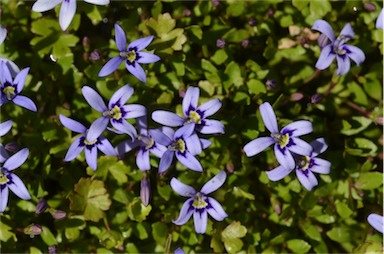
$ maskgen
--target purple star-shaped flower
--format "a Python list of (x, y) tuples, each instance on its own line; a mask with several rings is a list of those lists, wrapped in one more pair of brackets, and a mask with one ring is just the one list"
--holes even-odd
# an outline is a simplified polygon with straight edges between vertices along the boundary
[(157, 129), (150, 131), (150, 134), (157, 143), (164, 145), (167, 149), (163, 154), (160, 161), (158, 172), (161, 173), (168, 169), (172, 162), (175, 154), (177, 159), (185, 166), (195, 171), (202, 172), (202, 166), (198, 160), (193, 156), (202, 152), (202, 143), (198, 137), (194, 132), (193, 125), (187, 125), (180, 128), (175, 132), (171, 128), (167, 127), (163, 127), (163, 132)]
[[(38, 0), (32, 5), (32, 10), (36, 12), (44, 12), (46, 11), (54, 8), (61, 3), (62, 3), (60, 10), (59, 22), (61, 27), (63, 31), (67, 29), (71, 22), (76, 12), (77, 5), (76, 4), (77, 0)], [(86, 2), (98, 5), (105, 5), (109, 4), (110, 0), (83, 0)]]
[[(313, 149), (312, 153), (308, 156), (293, 155), (296, 162), (296, 175), (301, 184), (309, 191), (319, 183), (316, 177), (313, 173), (329, 174), (331, 165), (329, 161), (319, 158), (315, 158), (320, 154), (324, 152), (328, 147), (323, 138), (318, 138), (310, 143)], [(270, 171), (266, 172), (268, 176), (271, 181), (276, 181), (280, 180), (289, 174), (293, 169), (288, 169), (282, 166), (280, 166)]]
[(308, 157), (312, 151), (312, 147), (306, 142), (298, 138), (300, 136), (312, 132), (313, 128), (311, 122), (303, 120), (290, 123), (279, 132), (277, 122), (276, 116), (271, 105), (267, 101), (259, 107), (263, 121), (266, 127), (271, 133), (270, 137), (262, 137), (254, 139), (245, 145), (243, 149), (248, 157), (254, 156), (264, 150), (271, 145), (274, 144), (274, 152), (279, 163), (285, 168), (289, 170), (295, 168), (295, 162), (291, 152)]
[(16, 76), (14, 80), (12, 78), (11, 73), (8, 67), (6, 62), (2, 61), (0, 63), (0, 106), (10, 101), (12, 101), (16, 104), (20, 106), (28, 109), (35, 112), (37, 111), (37, 107), (32, 100), (25, 96), (20, 95), (21, 92), (24, 86), (25, 80), (27, 75), (30, 68), (26, 68), (20, 71)]
[(159, 158), (161, 158), (167, 149), (166, 147), (156, 142), (152, 137), (150, 133), (153, 130), (148, 131), (147, 126), (146, 116), (137, 119), (137, 123), (139, 130), (140, 134), (133, 141), (129, 140), (123, 142), (118, 145), (116, 149), (120, 157), (124, 154), (139, 146), (139, 151), (136, 157), (136, 164), (140, 170), (145, 171), (150, 169), (150, 152)]
[(77, 133), (83, 134), (77, 138), (72, 144), (69, 149), (65, 157), (65, 161), (72, 161), (85, 147), (85, 156), (87, 164), (94, 170), (98, 169), (97, 168), (97, 148), (105, 154), (111, 156), (116, 156), (117, 154), (115, 150), (109, 141), (101, 135), (101, 129), (98, 129), (92, 132), (88, 130), (85, 126), (78, 122), (70, 118), (60, 115), (60, 120), (63, 125), (67, 128)]
[(82, 92), (84, 97), (91, 107), (98, 111), (102, 113), (102, 116), (96, 120), (91, 126), (89, 132), (96, 132), (100, 133), (106, 129), (109, 122), (117, 131), (117, 133), (125, 133), (129, 135), (133, 140), (137, 135), (136, 129), (129, 123), (125, 119), (135, 118), (146, 115), (146, 111), (145, 107), (141, 105), (135, 104), (124, 105), (132, 95), (134, 91), (133, 88), (128, 85), (125, 85), (116, 91), (111, 98), (107, 106), (104, 102), (103, 98), (93, 89), (87, 86), (82, 87)]
[(208, 217), (209, 213), (215, 220), (220, 221), (224, 220), (228, 216), (221, 206), (219, 202), (212, 198), (207, 196), (209, 194), (215, 191), (222, 186), (226, 179), (226, 173), (222, 170), (214, 177), (205, 184), (198, 193), (193, 187), (192, 187), (181, 182), (175, 178), (172, 178), (170, 184), (173, 190), (182, 196), (190, 198), (183, 204), (178, 219), (172, 222), (178, 225), (182, 225), (186, 223), (193, 214), (195, 231), (202, 234), (206, 232)]
[(9, 190), (7, 189), (11, 189), (18, 197), (22, 199), (27, 200), (32, 199), (27, 189), (21, 179), (16, 175), (11, 172), (15, 169), (21, 166), (26, 160), (30, 151), (26, 147), (15, 154), (8, 158), (1, 167), (0, 172), (0, 212), (4, 212), (8, 202)]
[(350, 67), (350, 58), (358, 65), (365, 61), (365, 55), (363, 51), (355, 46), (349, 45), (345, 43), (352, 38), (355, 34), (350, 24), (349, 23), (345, 25), (337, 38), (335, 36), (332, 28), (329, 23), (323, 20), (317, 20), (312, 27), (312, 29), (319, 31), (323, 34), (319, 36), (319, 41), (323, 41), (323, 42), (319, 43), (322, 45), (324, 40), (330, 39), (331, 43), (323, 47), (319, 58), (315, 66), (318, 69), (323, 70), (330, 66), (336, 56), (338, 66), (337, 75), (341, 75), (345, 74), (349, 71)]
[(183, 118), (174, 113), (166, 111), (160, 110), (154, 111), (152, 114), (152, 119), (157, 122), (164, 125), (174, 127), (190, 124), (199, 132), (205, 134), (224, 133), (224, 125), (220, 121), (207, 119), (210, 116), (217, 112), (221, 107), (221, 102), (217, 99), (213, 99), (206, 102), (199, 106), (198, 105), (200, 90), (198, 87), (189, 87), (186, 92), (184, 99), (183, 97), (182, 107), (185, 118)]
[(367, 217), (367, 220), (372, 227), (374, 228), (378, 231), (382, 233), (383, 233), (384, 227), (384, 217), (380, 215), (372, 213)]
[(124, 31), (119, 25), (115, 24), (115, 40), (118, 48), (120, 52), (119, 56), (114, 57), (107, 62), (99, 72), (99, 77), (103, 77), (108, 75), (117, 69), (122, 62), (125, 61), (125, 64), (128, 71), (144, 83), (146, 82), (146, 75), (144, 69), (138, 64), (147, 64), (159, 61), (160, 57), (151, 53), (140, 51), (147, 47), (150, 44), (154, 37), (150, 36), (144, 38), (138, 39), (130, 43), (126, 49), (126, 36)]

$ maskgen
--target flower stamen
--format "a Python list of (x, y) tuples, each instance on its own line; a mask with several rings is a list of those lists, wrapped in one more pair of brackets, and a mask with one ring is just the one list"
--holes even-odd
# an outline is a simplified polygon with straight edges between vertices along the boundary
[(3, 92), (6, 96), (8, 100), (12, 100), (15, 96), (15, 88), (12, 86), (8, 86), (4, 88), (3, 91)]
[(137, 58), (137, 55), (135, 50), (129, 50), (131, 51), (124, 52), (120, 52), (120, 56), (124, 58), (130, 62), (130, 63), (134, 62)]
[(185, 142), (181, 139), (177, 139), (172, 145), (168, 146), (168, 149), (172, 151), (178, 151), (182, 153), (184, 153), (186, 149), (186, 147)]
[(111, 110), (103, 112), (103, 116), (108, 116), (106, 117), (115, 118), (113, 119), (117, 120), (121, 119), (122, 115), (120, 107), (119, 108), (116, 104)]
[(275, 142), (278, 143), (281, 148), (283, 148), (288, 145), (289, 141), (290, 140), (289, 135), (288, 133), (284, 134), (278, 133), (273, 133), (272, 132), (271, 137), (274, 138)]
[(204, 200), (204, 196), (199, 192), (194, 196), (194, 200), (192, 206), (197, 209), (201, 209), (206, 207), (209, 204)]

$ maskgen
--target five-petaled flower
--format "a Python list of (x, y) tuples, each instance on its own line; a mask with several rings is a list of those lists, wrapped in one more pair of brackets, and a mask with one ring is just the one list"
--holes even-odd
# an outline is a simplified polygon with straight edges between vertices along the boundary
[(322, 41), (325, 36), (332, 42), (322, 48), (320, 56), (315, 66), (318, 69), (323, 70), (330, 66), (336, 56), (338, 66), (337, 75), (341, 75), (345, 74), (349, 71), (350, 67), (350, 58), (358, 65), (365, 61), (365, 56), (364, 52), (360, 49), (358, 47), (346, 44), (345, 43), (352, 38), (355, 34), (350, 24), (349, 23), (345, 25), (337, 38), (335, 36), (332, 28), (329, 23), (323, 20), (317, 20), (311, 28), (320, 32), (323, 34), (319, 37)]
[(4, 212), (8, 202), (9, 190), (7, 189), (11, 189), (18, 197), (22, 199), (27, 200), (32, 199), (27, 189), (21, 179), (16, 175), (10, 172), (22, 165), (26, 160), (30, 151), (26, 147), (12, 156), (7, 158), (4, 163), (1, 167), (0, 172), (0, 212)]
[(164, 145), (167, 149), (163, 154), (160, 161), (158, 172), (161, 173), (168, 169), (171, 164), (172, 164), (174, 155), (175, 154), (177, 159), (185, 166), (195, 171), (203, 172), (202, 166), (198, 160), (193, 156), (201, 153), (203, 148), (202, 145), (202, 141), (198, 137), (194, 131), (193, 125), (187, 125), (180, 128), (175, 132), (169, 127), (163, 127), (163, 132), (158, 129), (150, 130), (150, 134), (157, 143)]
[(116, 150), (120, 158), (124, 154), (139, 146), (139, 151), (136, 157), (136, 164), (140, 170), (145, 171), (150, 169), (150, 152), (159, 158), (161, 158), (166, 150), (166, 147), (156, 142), (155, 141), (150, 134), (150, 131), (148, 131), (147, 126), (146, 115), (137, 119), (136, 123), (139, 129), (139, 134), (134, 141), (128, 140), (123, 142), (116, 146)]
[(222, 170), (214, 177), (205, 184), (198, 193), (193, 187), (192, 187), (181, 182), (175, 178), (172, 178), (170, 184), (173, 190), (180, 195), (185, 197), (189, 197), (182, 206), (178, 219), (172, 222), (178, 225), (182, 225), (186, 223), (193, 214), (194, 223), (195, 231), (202, 234), (206, 232), (208, 217), (209, 213), (215, 220), (220, 221), (224, 220), (228, 215), (223, 209), (219, 202), (212, 198), (207, 196), (209, 194), (215, 191), (222, 186), (226, 179), (226, 173)]
[(382, 233), (383, 233), (384, 227), (384, 217), (380, 215), (372, 213), (367, 217), (367, 220), (372, 227), (374, 228), (378, 231)]
[(135, 118), (140, 117), (146, 115), (146, 109), (144, 106), (135, 104), (124, 105), (132, 95), (134, 91), (133, 88), (128, 85), (125, 85), (116, 91), (112, 96), (107, 106), (104, 102), (103, 98), (93, 89), (87, 86), (82, 87), (82, 92), (84, 97), (91, 107), (98, 111), (102, 113), (101, 117), (94, 121), (90, 127), (90, 132), (95, 131), (101, 133), (106, 129), (109, 122), (115, 128), (117, 133), (125, 133), (129, 135), (133, 139), (137, 136), (137, 132), (135, 128), (129, 123), (125, 119)]
[(146, 82), (146, 75), (144, 69), (138, 64), (147, 64), (159, 61), (160, 57), (151, 53), (140, 51), (145, 48), (150, 44), (154, 37), (150, 36), (144, 38), (138, 39), (132, 42), (126, 48), (126, 36), (124, 31), (119, 25), (115, 24), (115, 39), (118, 49), (120, 51), (120, 55), (113, 58), (108, 61), (99, 72), (99, 77), (103, 77), (108, 75), (117, 69), (124, 60), (125, 64), (128, 71), (144, 83)]
[[(312, 153), (308, 156), (304, 156), (293, 154), (296, 162), (296, 175), (301, 184), (309, 191), (319, 183), (316, 176), (312, 173), (329, 174), (331, 165), (329, 161), (319, 158), (315, 158), (320, 154), (324, 152), (328, 147), (323, 138), (318, 138), (310, 143), (313, 149)], [(276, 181), (280, 180), (289, 174), (293, 169), (288, 169), (282, 166), (280, 166), (270, 171), (266, 172), (268, 176), (271, 181)]]
[(205, 134), (224, 133), (224, 125), (220, 121), (207, 119), (210, 116), (217, 112), (221, 108), (221, 104), (220, 100), (216, 98), (208, 101), (204, 103), (198, 107), (198, 102), (200, 91), (199, 87), (189, 87), (186, 92), (185, 96), (182, 103), (182, 107), (185, 118), (183, 118), (174, 113), (166, 111), (160, 110), (154, 111), (152, 114), (152, 119), (157, 122), (164, 125), (174, 127), (190, 124), (199, 132)]
[(6, 62), (2, 61), (0, 63), (0, 106), (10, 101), (12, 101), (16, 104), (20, 106), (28, 109), (35, 112), (37, 111), (37, 107), (32, 100), (25, 96), (19, 95), (24, 86), (25, 80), (30, 68), (29, 67), (22, 70), (17, 74), (14, 80), (12, 78), (11, 73), (8, 67)]
[(72, 161), (85, 147), (85, 156), (87, 164), (94, 170), (98, 169), (97, 168), (97, 148), (105, 154), (111, 156), (116, 156), (117, 154), (115, 150), (109, 141), (101, 135), (102, 129), (87, 130), (85, 126), (78, 122), (70, 118), (60, 115), (60, 120), (63, 125), (74, 132), (83, 134), (81, 136), (77, 137), (70, 147), (65, 157), (65, 161)]
[[(63, 31), (67, 29), (71, 22), (76, 12), (77, 4), (76, 5), (77, 0), (38, 0), (32, 5), (32, 10), (36, 12), (44, 12), (54, 8), (61, 3), (62, 3), (60, 10), (60, 14), (59, 19), (60, 26)], [(109, 4), (110, 0), (83, 0), (86, 2), (98, 5), (105, 5)]]
[(264, 150), (271, 145), (274, 144), (274, 152), (279, 163), (288, 170), (295, 168), (295, 162), (291, 152), (305, 156), (310, 156), (313, 148), (307, 143), (297, 137), (312, 132), (313, 128), (311, 122), (304, 120), (292, 122), (285, 127), (279, 132), (277, 122), (276, 116), (271, 105), (267, 101), (260, 106), (261, 116), (266, 127), (271, 133), (270, 137), (262, 137), (254, 139), (245, 145), (243, 149), (248, 157), (254, 156)]

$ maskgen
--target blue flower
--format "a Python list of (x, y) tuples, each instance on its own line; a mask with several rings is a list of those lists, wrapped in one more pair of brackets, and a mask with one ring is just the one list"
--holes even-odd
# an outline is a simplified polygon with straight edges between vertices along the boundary
[(172, 222), (178, 225), (182, 225), (186, 223), (193, 214), (195, 231), (202, 234), (206, 232), (207, 223), (208, 219), (208, 214), (212, 216), (215, 220), (220, 221), (224, 220), (228, 216), (220, 204), (213, 198), (206, 196), (215, 191), (222, 186), (226, 179), (226, 173), (222, 170), (214, 177), (205, 184), (198, 193), (193, 187), (192, 187), (181, 182), (175, 178), (172, 178), (170, 184), (173, 190), (180, 195), (188, 198), (183, 205), (180, 212), (178, 219)]
[(104, 131), (100, 129), (96, 129), (92, 132), (88, 130), (85, 126), (78, 122), (62, 115), (60, 115), (60, 120), (63, 125), (74, 132), (82, 134), (73, 142), (68, 151), (65, 157), (65, 161), (72, 161), (85, 147), (85, 156), (87, 164), (94, 170), (98, 169), (97, 168), (97, 148), (105, 154), (111, 156), (116, 156), (117, 154), (115, 150), (109, 141), (100, 134)]
[(300, 136), (312, 132), (313, 128), (311, 122), (303, 120), (290, 123), (279, 132), (277, 122), (276, 116), (271, 105), (267, 101), (259, 107), (263, 121), (266, 127), (272, 134), (268, 137), (262, 137), (254, 139), (245, 145), (243, 149), (248, 157), (254, 156), (264, 150), (271, 145), (274, 144), (274, 152), (279, 163), (288, 170), (295, 168), (295, 162), (291, 152), (308, 157), (312, 151), (312, 147), (306, 142), (298, 138)]
[(89, 133), (97, 132), (100, 133), (106, 129), (109, 122), (115, 128), (117, 133), (125, 133), (129, 135), (133, 139), (137, 136), (137, 132), (135, 128), (129, 123), (124, 119), (130, 119), (140, 117), (146, 115), (146, 110), (144, 106), (135, 104), (124, 105), (132, 95), (134, 91), (133, 88), (128, 85), (125, 85), (116, 91), (112, 96), (107, 106), (104, 102), (102, 97), (93, 89), (87, 86), (82, 87), (82, 92), (84, 97), (91, 107), (100, 112), (102, 116), (96, 120), (94, 122), (90, 127)]
[(383, 29), (384, 22), (383, 17), (383, 11), (384, 9), (382, 9), (376, 21), (376, 28), (381, 29)]
[(150, 36), (136, 40), (130, 43), (126, 49), (126, 36), (124, 31), (119, 25), (115, 24), (115, 40), (118, 48), (120, 52), (119, 56), (114, 57), (107, 62), (99, 72), (99, 77), (103, 77), (108, 75), (117, 69), (122, 62), (125, 61), (125, 64), (128, 71), (144, 83), (146, 82), (146, 75), (144, 69), (138, 64), (147, 64), (159, 61), (160, 59), (158, 56), (151, 53), (140, 51), (147, 47), (151, 42), (153, 40), (153, 36)]
[(193, 125), (187, 125), (180, 128), (175, 132), (171, 128), (167, 127), (163, 127), (163, 132), (157, 129), (150, 131), (150, 134), (157, 143), (164, 145), (167, 149), (163, 154), (160, 161), (158, 172), (161, 173), (168, 169), (171, 164), (172, 164), (174, 155), (176, 155), (176, 158), (185, 166), (195, 171), (202, 172), (202, 166), (198, 160), (193, 156), (201, 153), (203, 148), (202, 143), (198, 137), (194, 132)]
[(189, 87), (186, 92), (185, 96), (183, 99), (182, 106), (183, 112), (185, 117), (183, 118), (171, 112), (160, 110), (154, 111), (152, 114), (152, 119), (157, 122), (164, 125), (174, 127), (190, 124), (194, 126), (195, 130), (201, 133), (205, 134), (224, 133), (224, 125), (220, 121), (207, 119), (210, 116), (216, 113), (220, 109), (222, 105), (218, 98), (207, 101), (198, 107), (198, 102), (200, 91), (199, 87)]
[[(296, 175), (301, 184), (309, 191), (319, 183), (316, 176), (312, 173), (329, 174), (331, 165), (329, 161), (319, 158), (315, 158), (320, 154), (324, 152), (328, 147), (323, 138), (318, 138), (310, 143), (313, 149), (312, 153), (308, 156), (302, 156), (294, 154), (294, 156), (296, 163)], [(288, 169), (282, 166), (280, 166), (270, 171), (266, 172), (268, 176), (271, 181), (276, 181), (280, 180), (289, 174), (293, 169)]]
[[(71, 22), (76, 12), (77, 5), (76, 4), (77, 0), (38, 0), (32, 5), (32, 10), (36, 12), (44, 12), (46, 11), (54, 8), (61, 3), (62, 3), (60, 10), (59, 22), (61, 27), (63, 31), (67, 29)], [(105, 5), (109, 4), (110, 0), (83, 0), (86, 2), (98, 5)]]
[(148, 131), (147, 126), (146, 116), (137, 119), (137, 125), (139, 129), (139, 134), (134, 141), (128, 140), (123, 142), (116, 146), (116, 149), (118, 153), (119, 157), (135, 148), (139, 146), (139, 151), (136, 157), (136, 164), (140, 170), (145, 171), (150, 169), (150, 152), (159, 158), (161, 158), (167, 149), (166, 147), (156, 142), (152, 137), (150, 133), (152, 130)]
[(2, 166), (0, 170), (0, 212), (4, 212), (8, 202), (9, 191), (8, 189), (15, 193), (18, 197), (22, 199), (27, 200), (32, 199), (27, 189), (21, 179), (16, 175), (11, 172), (15, 169), (21, 166), (26, 160), (30, 151), (26, 147), (18, 152), (7, 159)]
[(315, 66), (318, 69), (323, 70), (330, 66), (336, 56), (338, 66), (337, 75), (341, 75), (345, 74), (349, 71), (350, 67), (350, 58), (358, 65), (365, 61), (365, 55), (363, 51), (355, 46), (349, 45), (345, 43), (352, 38), (355, 34), (350, 24), (349, 23), (345, 25), (337, 38), (336, 39), (332, 28), (329, 23), (323, 20), (317, 20), (312, 27), (312, 29), (319, 31), (323, 34), (319, 38), (320, 43), (321, 47), (325, 39), (329, 39), (331, 43), (323, 47), (319, 58)]
[(373, 227), (378, 231), (382, 233), (383, 233), (384, 229), (384, 217), (380, 215), (372, 213), (367, 217), (367, 220), (372, 227)]
[(20, 93), (23, 89), (26, 77), (30, 68), (26, 68), (19, 72), (16, 76), (14, 80), (13, 80), (9, 69), (6, 63), (2, 61), (0, 64), (0, 93), (1, 91), (0, 100), (0, 106), (10, 101), (12, 101), (16, 104), (20, 106), (28, 109), (32, 111), (36, 112), (37, 110), (36, 106), (32, 100), (25, 96), (20, 95)]

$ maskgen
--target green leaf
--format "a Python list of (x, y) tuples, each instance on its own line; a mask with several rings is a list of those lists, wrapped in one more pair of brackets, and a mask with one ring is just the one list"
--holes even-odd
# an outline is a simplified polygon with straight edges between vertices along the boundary
[(236, 62), (232, 61), (226, 67), (224, 71), (224, 73), (228, 75), (228, 79), (224, 80), (223, 84), (227, 89), (233, 85), (234, 85), (237, 87), (243, 85), (243, 79), (241, 74), (241, 70), (239, 66)]
[(310, 13), (314, 16), (320, 18), (324, 17), (328, 12), (332, 11), (332, 7), (329, 1), (327, 0), (323, 0), (321, 1), (310, 1), (309, 3), (310, 9)]
[(139, 197), (135, 197), (132, 202), (129, 203), (127, 209), (129, 218), (132, 220), (139, 222), (140, 222), (144, 221), (149, 214), (152, 209), (150, 204), (147, 207), (143, 205), (140, 198)]
[(192, 25), (187, 27), (186, 26), (185, 30), (189, 38), (190, 38), (196, 41), (200, 41), (203, 37), (203, 32), (200, 26), (196, 25)]
[(349, 208), (347, 204), (343, 203), (338, 200), (337, 202), (336, 200), (336, 210), (337, 212), (342, 218), (346, 219), (350, 217), (353, 213), (353, 211)]
[(362, 173), (356, 181), (355, 186), (358, 189), (366, 190), (375, 189), (379, 187), (383, 184), (383, 173), (379, 172), (368, 172), (366, 173)]
[(355, 116), (351, 117), (352, 121), (348, 122), (345, 120), (342, 121), (343, 125), (343, 129), (341, 131), (342, 134), (349, 136), (354, 135), (366, 129), (372, 122), (372, 120), (362, 116)]
[(232, 192), (235, 196), (236, 197), (242, 197), (250, 200), (254, 200), (255, 198), (256, 197), (252, 194), (242, 190), (240, 187), (235, 186), (234, 188), (233, 186), (233, 192)]
[(92, 180), (89, 178), (81, 178), (77, 184), (75, 184), (74, 192), (70, 195), (70, 209), (75, 211), (79, 211), (83, 212), (85, 220), (91, 220), (97, 222), (101, 219), (105, 217), (104, 211), (108, 210), (111, 204), (111, 200), (109, 199), (109, 195), (104, 187), (104, 182), (97, 180)]
[(321, 235), (317, 227), (306, 221), (299, 223), (300, 227), (308, 237), (316, 241), (320, 241), (322, 240)]
[(350, 154), (353, 155), (365, 157), (370, 156), (375, 156), (377, 151), (377, 146), (371, 141), (367, 139), (363, 138), (356, 138), (348, 141), (346, 145), (345, 151)]
[(43, 226), (41, 235), (40, 235), (42, 239), (48, 246), (55, 245), (57, 244), (57, 241), (55, 237), (52, 233), (47, 227)]
[(6, 224), (3, 223), (1, 219), (0, 222), (0, 241), (5, 242), (7, 242), (12, 236), (14, 240), (17, 241), (16, 235), (12, 232), (14, 230), (11, 227)]
[(375, 73), (370, 74), (366, 75), (363, 83), (363, 87), (366, 92), (370, 97), (379, 101), (382, 101), (383, 90), (382, 89), (382, 84), (379, 80), (375, 75)]
[(220, 65), (224, 63), (228, 58), (228, 56), (225, 50), (224, 49), (220, 49), (216, 51), (214, 55), (210, 58), (216, 65)]
[(351, 240), (351, 233), (349, 229), (345, 227), (333, 227), (332, 229), (327, 232), (326, 233), (328, 237), (334, 241), (341, 243), (348, 242)]
[(221, 232), (222, 240), (224, 244), (226, 250), (230, 253), (235, 253), (241, 250), (243, 244), (242, 240), (238, 239), (243, 237), (246, 235), (247, 231), (246, 227), (242, 226), (239, 221), (234, 221), (229, 225)]
[(300, 239), (292, 239), (287, 241), (287, 247), (295, 253), (306, 253), (311, 249), (311, 245), (305, 241)]
[(261, 93), (265, 94), (267, 92), (264, 83), (263, 84), (260, 80), (254, 79), (252, 79), (247, 82), (247, 86), (248, 88), (252, 93), (257, 95)]
[(168, 228), (166, 224), (161, 222), (157, 222), (153, 224), (152, 225), (152, 235), (155, 240), (157, 243), (158, 244), (163, 246), (165, 244), (168, 234)]

